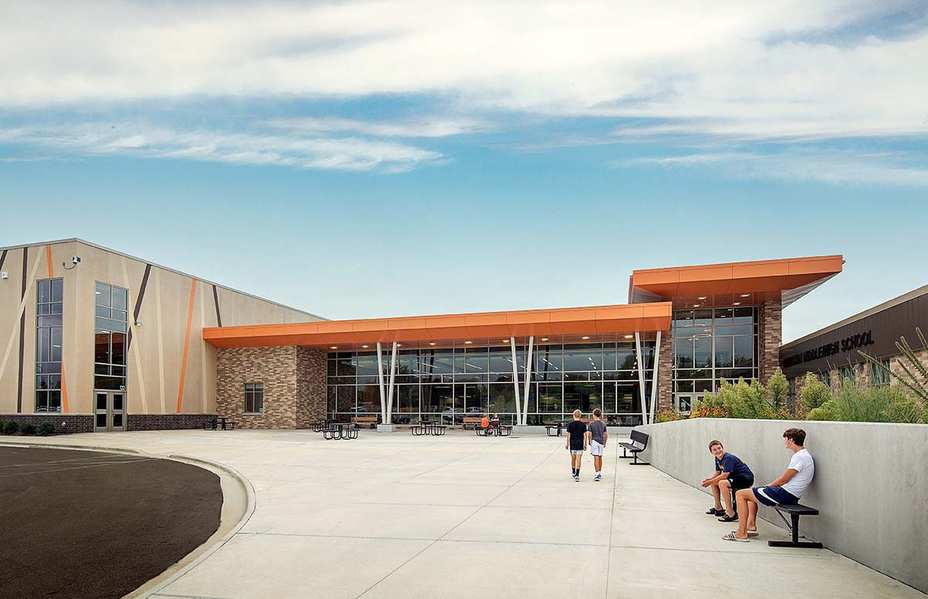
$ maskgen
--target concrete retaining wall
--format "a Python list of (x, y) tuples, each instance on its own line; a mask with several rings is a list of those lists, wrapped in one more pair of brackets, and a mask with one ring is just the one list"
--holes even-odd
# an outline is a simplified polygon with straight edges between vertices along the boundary
[[(801, 533), (822, 542), (830, 549), (928, 593), (928, 425), (859, 423), (769, 421), (701, 418), (638, 427), (651, 435), (648, 450), (643, 454), (655, 467), (684, 482), (698, 488), (701, 480), (713, 473), (713, 462), (708, 450), (708, 442), (716, 438), (751, 467), (759, 484), (774, 480), (786, 469), (791, 453), (783, 445), (782, 432), (793, 425), (807, 431), (806, 447), (812, 453), (816, 466), (815, 478), (800, 502), (820, 509), (821, 516), (802, 518)], [(773, 509), (761, 508), (760, 517), (783, 526)]]

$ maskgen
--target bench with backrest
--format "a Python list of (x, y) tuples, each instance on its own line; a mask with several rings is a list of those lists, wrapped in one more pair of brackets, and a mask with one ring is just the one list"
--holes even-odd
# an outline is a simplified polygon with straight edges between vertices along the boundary
[[(648, 462), (640, 462), (638, 459), (638, 454), (646, 449), (649, 441), (649, 435), (645, 433), (636, 430), (632, 430), (630, 434), (630, 442), (620, 442), (619, 444), (623, 449), (622, 459), (627, 459), (633, 457), (633, 461), (629, 465), (648, 465)], [(628, 451), (632, 452), (633, 456), (629, 456), (627, 454)]]
[[(774, 506), (781, 518), (786, 522), (787, 526), (791, 533), (791, 540), (787, 541), (781, 540), (772, 540), (768, 541), (768, 546), (779, 547), (823, 548), (822, 544), (818, 542), (808, 541), (800, 541), (799, 526), (800, 516), (807, 515), (819, 515), (818, 509), (798, 504), (791, 505), (782, 505)], [(791, 523), (785, 520), (784, 513), (789, 514), (791, 519)]]
[(481, 416), (472, 417), (470, 416), (464, 416), (462, 422), (462, 427), (466, 430), (470, 426), (478, 429), (481, 425), (483, 417)]
[(368, 425), (372, 429), (376, 428), (378, 417), (374, 415), (368, 415), (364, 416), (354, 416), (350, 419), (354, 424), (361, 425)]

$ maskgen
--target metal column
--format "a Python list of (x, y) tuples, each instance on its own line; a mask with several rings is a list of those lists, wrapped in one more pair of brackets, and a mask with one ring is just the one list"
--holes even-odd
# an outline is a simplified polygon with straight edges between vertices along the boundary
[(384, 424), (392, 424), (392, 416), (395, 381), (397, 346), (397, 342), (393, 341), (392, 347), (390, 369), (389, 385), (387, 407), (387, 420)]
[(655, 359), (651, 393), (650, 422), (654, 422), (656, 417), (657, 391), (659, 361), (661, 338), (661, 332), (659, 329), (656, 334)]
[(638, 376), (639, 380), (639, 390), (643, 423), (644, 424), (648, 424), (648, 414), (647, 409), (645, 377), (644, 368), (644, 362), (641, 350), (641, 344), (640, 333), (636, 331), (635, 334), (635, 340)]
[(381, 410), (381, 424), (388, 424), (387, 419), (386, 401), (384, 381), (382, 350), (382, 345), (379, 340), (376, 345), (377, 352), (378, 374), (379, 390)]
[(510, 336), (510, 342), (512, 361), (513, 384), (515, 396), (517, 419), (517, 424), (519, 424), (520, 415), (522, 412), (522, 406), (520, 397), (519, 380), (518, 375), (517, 354), (514, 336)]
[(530, 395), (530, 385), (532, 373), (533, 355), (533, 348), (534, 336), (530, 336), (529, 340), (525, 376), (523, 399), (523, 406), (524, 410), (520, 416), (521, 420), (521, 425), (527, 425), (528, 400)]

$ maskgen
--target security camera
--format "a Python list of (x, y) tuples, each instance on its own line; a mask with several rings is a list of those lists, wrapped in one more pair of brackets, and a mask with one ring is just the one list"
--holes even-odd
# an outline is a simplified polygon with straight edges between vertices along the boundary
[(4, 271), (2, 272), (0, 272), (0, 280), (5, 280), (9, 278), (8, 272)]
[(71, 263), (74, 265), (80, 264), (81, 260), (80, 256), (75, 255), (71, 257)]

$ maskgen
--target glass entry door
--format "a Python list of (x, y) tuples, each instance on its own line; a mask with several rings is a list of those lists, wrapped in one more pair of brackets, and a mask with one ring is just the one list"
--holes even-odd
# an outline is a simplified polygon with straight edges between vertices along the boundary
[(97, 432), (112, 431), (125, 431), (125, 394), (121, 391), (95, 391), (95, 398), (94, 402), (95, 414), (95, 426), (94, 430)]
[(703, 393), (678, 393), (674, 395), (675, 410), (683, 414), (689, 414), (691, 411), (694, 404), (703, 398)]

